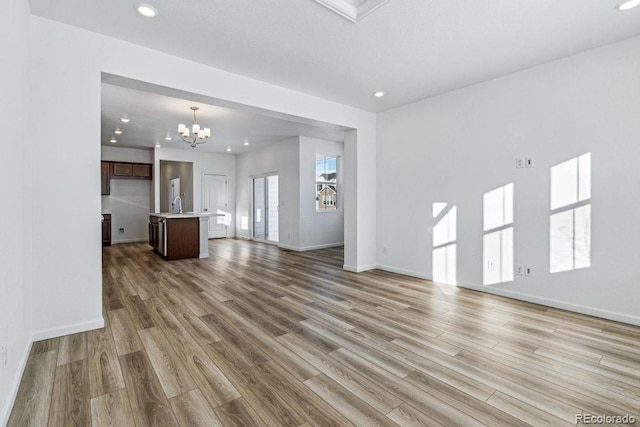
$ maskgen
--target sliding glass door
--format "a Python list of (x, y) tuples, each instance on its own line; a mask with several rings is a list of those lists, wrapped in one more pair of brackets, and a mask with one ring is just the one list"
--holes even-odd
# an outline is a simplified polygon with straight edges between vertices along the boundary
[(278, 174), (270, 174), (251, 178), (252, 195), (253, 207), (252, 211), (253, 215), (253, 224), (252, 237), (255, 239), (275, 242), (279, 242), (279, 215)]

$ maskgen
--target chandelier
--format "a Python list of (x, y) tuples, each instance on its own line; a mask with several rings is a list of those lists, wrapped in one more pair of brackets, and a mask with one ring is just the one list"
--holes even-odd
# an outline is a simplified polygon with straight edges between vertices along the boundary
[(191, 127), (191, 133), (189, 130), (184, 124), (179, 124), (178, 128), (178, 132), (181, 136), (183, 141), (189, 144), (194, 149), (197, 145), (205, 143), (210, 136), (211, 132), (209, 128), (200, 128), (200, 126), (197, 122), (196, 113), (200, 108), (196, 106), (191, 106), (190, 108), (193, 112), (193, 123)]

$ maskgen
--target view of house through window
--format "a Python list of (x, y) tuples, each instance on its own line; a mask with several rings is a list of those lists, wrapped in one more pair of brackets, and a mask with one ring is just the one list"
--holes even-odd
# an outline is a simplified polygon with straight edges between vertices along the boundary
[(484, 232), (483, 241), (483, 284), (488, 285), (506, 282), (514, 280), (513, 262), (514, 256), (513, 233), (513, 209), (514, 185), (511, 183), (485, 193), (483, 199), (483, 228)]
[(591, 153), (587, 153), (551, 167), (550, 234), (550, 272), (553, 273), (589, 267), (591, 263), (590, 259), (591, 237)]
[(433, 217), (437, 220), (433, 230), (432, 270), (433, 280), (437, 282), (456, 285), (456, 233), (457, 209), (455, 205), (447, 209), (447, 203), (440, 203), (433, 203)]
[(318, 154), (316, 156), (316, 211), (336, 210), (338, 198), (337, 175), (337, 157)]

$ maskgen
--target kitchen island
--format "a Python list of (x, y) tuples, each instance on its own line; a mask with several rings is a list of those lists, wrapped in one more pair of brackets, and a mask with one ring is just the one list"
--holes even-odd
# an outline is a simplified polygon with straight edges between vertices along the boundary
[(208, 223), (211, 216), (219, 216), (215, 214), (190, 212), (186, 213), (149, 213), (149, 243), (156, 253), (168, 260), (173, 260), (191, 258), (208, 258)]

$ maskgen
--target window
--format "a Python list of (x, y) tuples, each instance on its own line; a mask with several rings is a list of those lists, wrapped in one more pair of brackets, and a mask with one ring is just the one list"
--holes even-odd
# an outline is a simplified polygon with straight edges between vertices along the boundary
[(316, 157), (316, 211), (320, 211), (337, 210), (338, 193), (337, 176), (337, 164), (338, 158), (334, 156), (318, 155)]
[(457, 208), (454, 206), (447, 210), (447, 203), (433, 203), (433, 216), (437, 221), (433, 229), (432, 271), (433, 281), (448, 284), (456, 284), (456, 234)]
[(550, 170), (551, 175), (550, 222), (550, 272), (554, 273), (582, 268), (590, 267), (591, 227), (591, 153), (587, 153), (554, 166)]
[(485, 233), (483, 237), (483, 284), (488, 285), (512, 281), (514, 277), (513, 266), (513, 205), (514, 185), (511, 183), (484, 194), (483, 201), (483, 229)]

